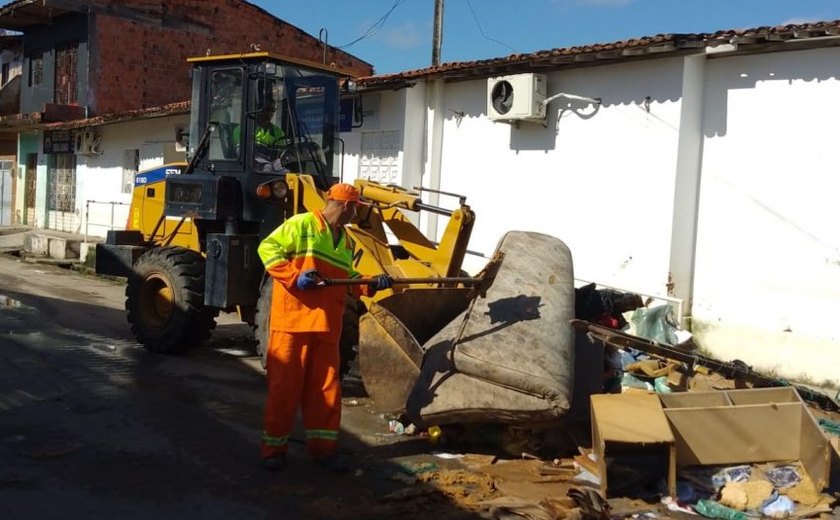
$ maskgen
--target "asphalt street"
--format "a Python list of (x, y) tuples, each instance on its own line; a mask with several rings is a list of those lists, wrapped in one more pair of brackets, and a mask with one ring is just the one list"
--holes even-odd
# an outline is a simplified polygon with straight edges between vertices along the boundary
[[(264, 377), (250, 339), (250, 328), (233, 315), (222, 315), (209, 344), (179, 357), (152, 354), (133, 341), (124, 315), (124, 283), (49, 265), (29, 263), (8, 254), (0, 256), (0, 519), (144, 518), (302, 518), (473, 518), (441, 494), (418, 492), (419, 483), (408, 484), (388, 477), (402, 460), (423, 460), (433, 448), (425, 438), (388, 435), (387, 419), (372, 409), (358, 379), (345, 379), (341, 450), (353, 461), (350, 473), (337, 475), (312, 464), (305, 455), (300, 430), (293, 436), (288, 467), (274, 474), (260, 468), (258, 450), (264, 394)], [(405, 492), (408, 485), (410, 494), (425, 497), (423, 501), (387, 500), (389, 494)]]

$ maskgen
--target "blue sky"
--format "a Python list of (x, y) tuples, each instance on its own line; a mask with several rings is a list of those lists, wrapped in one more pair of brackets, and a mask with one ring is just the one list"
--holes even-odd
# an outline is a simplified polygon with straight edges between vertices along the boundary
[[(719, 30), (840, 19), (840, 0), (445, 0), (441, 58), (443, 62), (485, 59), (554, 48), (608, 42), (663, 33), (711, 32)], [(381, 74), (428, 67), (431, 63), (434, 0), (248, 0), (275, 15), (317, 37), (324, 28), (327, 41), (374, 65), (376, 73)]]

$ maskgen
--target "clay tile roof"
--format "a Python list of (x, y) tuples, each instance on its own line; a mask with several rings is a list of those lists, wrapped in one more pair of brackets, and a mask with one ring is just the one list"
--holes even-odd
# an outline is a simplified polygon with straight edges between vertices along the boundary
[(840, 41), (829, 42), (823, 38), (840, 35), (840, 20), (835, 20), (782, 26), (724, 30), (711, 33), (661, 34), (605, 43), (599, 43), (538, 51), (481, 60), (443, 63), (437, 66), (358, 78), (358, 85), (364, 89), (400, 88), (416, 81), (433, 79), (460, 80), (523, 72), (574, 67), (659, 57), (665, 54), (676, 56), (706, 52), (706, 48), (724, 45), (737, 45), (737, 52), (759, 52), (781, 42), (792, 42), (815, 45), (839, 45)]

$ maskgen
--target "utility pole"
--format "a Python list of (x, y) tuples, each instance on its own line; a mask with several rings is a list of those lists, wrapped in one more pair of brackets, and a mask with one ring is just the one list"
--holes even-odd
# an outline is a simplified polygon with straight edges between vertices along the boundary
[(440, 57), (442, 42), (442, 28), (443, 20), (444, 0), (435, 0), (433, 28), (433, 33), (432, 66), (436, 66), (440, 64)]

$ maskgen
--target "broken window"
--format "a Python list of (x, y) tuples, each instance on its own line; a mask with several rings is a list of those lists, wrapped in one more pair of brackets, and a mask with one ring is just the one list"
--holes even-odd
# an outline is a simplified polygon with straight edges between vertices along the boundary
[(56, 48), (55, 87), (55, 102), (59, 104), (77, 104), (77, 66), (78, 44), (74, 42), (62, 45)]
[(32, 54), (30, 59), (29, 82), (29, 86), (40, 86), (43, 82), (43, 71), (44, 59), (43, 61), (44, 51), (37, 51)]

